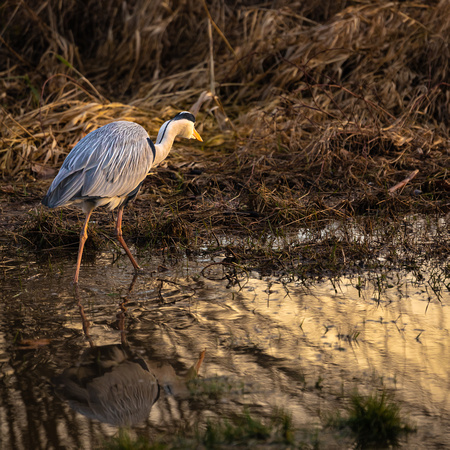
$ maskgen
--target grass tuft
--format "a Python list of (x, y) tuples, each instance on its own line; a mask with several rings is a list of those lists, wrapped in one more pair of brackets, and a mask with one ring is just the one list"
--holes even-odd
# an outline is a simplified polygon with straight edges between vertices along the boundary
[(169, 448), (165, 443), (159, 442), (152, 443), (146, 438), (142, 436), (134, 436), (128, 429), (120, 428), (117, 435), (108, 439), (103, 442), (102, 448), (106, 450), (164, 450)]
[[(39, 213), (31, 215), (27, 221), (23, 224), (21, 234), (25, 239), (28, 244), (32, 244), (35, 249), (53, 249), (58, 248), (62, 249), (67, 248), (78, 248), (80, 232), (82, 225), (81, 221), (74, 221), (69, 219), (66, 211), (47, 211), (41, 210)], [(86, 242), (86, 248), (92, 250), (98, 250), (103, 246), (104, 242), (100, 237), (96, 225), (90, 225), (88, 229), (88, 234), (89, 238)]]
[(348, 418), (341, 421), (341, 426), (348, 426), (355, 436), (356, 441), (358, 448), (384, 448), (390, 446), (398, 446), (401, 437), (407, 433), (415, 431), (410, 425), (404, 423), (399, 406), (395, 401), (384, 389), (381, 393), (377, 393), (366, 397), (356, 393), (351, 396), (351, 403), (348, 409)]
[[(126, 450), (130, 449), (145, 450), (159, 450), (175, 448), (196, 449), (201, 448), (212, 449), (233, 447), (238, 448), (264, 447), (283, 448), (290, 448), (296, 444), (295, 429), (292, 423), (292, 417), (283, 410), (277, 408), (274, 412), (271, 420), (261, 420), (252, 416), (247, 410), (228, 419), (208, 420), (204, 428), (190, 426), (179, 430), (174, 433), (162, 434), (156, 437), (154, 442), (149, 442), (146, 438), (132, 435), (130, 431), (125, 429), (120, 429), (118, 435), (103, 443), (103, 448), (110, 450)], [(309, 444), (301, 444), (297, 442), (298, 448), (312, 448)]]

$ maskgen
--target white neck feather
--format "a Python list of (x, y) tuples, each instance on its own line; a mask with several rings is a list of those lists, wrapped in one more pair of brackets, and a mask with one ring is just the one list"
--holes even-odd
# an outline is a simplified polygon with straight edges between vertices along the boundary
[(159, 131), (155, 144), (156, 154), (153, 166), (155, 166), (165, 159), (169, 153), (173, 145), (175, 138), (180, 135), (186, 137), (187, 128), (188, 126), (187, 121), (183, 120), (177, 120), (173, 121), (168, 121), (163, 124)]

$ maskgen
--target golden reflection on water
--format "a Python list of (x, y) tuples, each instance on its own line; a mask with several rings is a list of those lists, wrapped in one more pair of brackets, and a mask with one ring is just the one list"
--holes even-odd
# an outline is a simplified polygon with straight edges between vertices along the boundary
[[(229, 268), (200, 261), (190, 263), (163, 272), (147, 269), (129, 289), (133, 277), (127, 265), (107, 265), (85, 266), (77, 300), (70, 282), (71, 268), (60, 274), (32, 277), (19, 288), (12, 284), (3, 290), (2, 311), (2, 374), (9, 377), (8, 393), (11, 402), (20, 402), (15, 411), (37, 408), (19, 388), (18, 375), (25, 360), (29, 361), (33, 380), (42, 379), (72, 365), (87, 347), (125, 343), (146, 360), (156, 377), (172, 379), (172, 386), (182, 381), (182, 396), (173, 395), (167, 382), (161, 399), (154, 404), (145, 427), (150, 437), (157, 430), (169, 430), (180, 425), (190, 426), (248, 408), (255, 413), (268, 416), (274, 407), (281, 407), (292, 413), (296, 426), (323, 428), (325, 414), (345, 411), (346, 399), (356, 390), (365, 395), (385, 387), (394, 393), (405, 414), (419, 431), (408, 439), (409, 444), (450, 445), (447, 429), (450, 425), (450, 361), (448, 357), (450, 320), (448, 291), (441, 291), (440, 302), (425, 282), (417, 283), (410, 275), (388, 274), (388, 284), (379, 292), (379, 277), (367, 274), (361, 279), (342, 278), (304, 286), (294, 282), (282, 283), (276, 279), (238, 273), (235, 278), (225, 276)], [(200, 374), (205, 384), (221, 384), (221, 393), (204, 397), (189, 391), (184, 376), (205, 348), (206, 352)], [(17, 331), (17, 322), (7, 320), (21, 316), (24, 320), (23, 339), (49, 339), (50, 344), (21, 355), (19, 349), (11, 350), (11, 339)], [(87, 426), (87, 418), (76, 417), (76, 427), (111, 435), (111, 428)], [(91, 436), (71, 436), (71, 425), (67, 425), (60, 440), (90, 442)], [(57, 420), (75, 426), (72, 414), (64, 405)], [(39, 396), (51, 402), (49, 393), (43, 386)], [(340, 443), (330, 440), (328, 448), (339, 448)], [(40, 427), (36, 417), (32, 427)], [(27, 428), (19, 428), (24, 436)], [(4, 436), (12, 431), (4, 429)]]
[(336, 292), (331, 283), (320, 283), (307, 289), (297, 286), (284, 286), (279, 283), (272, 283), (269, 289), (267, 281), (250, 279), (241, 290), (231, 295), (227, 304), (234, 310), (231, 316), (228, 311), (219, 318), (233, 320), (251, 313), (257, 326), (234, 330), (234, 340), (252, 341), (253, 345), (263, 346), (271, 356), (293, 360), (298, 357), (310, 371), (313, 366), (323, 371), (330, 370), (328, 377), (338, 370), (356, 374), (367, 371), (392, 380), (396, 386), (416, 391), (412, 398), (418, 394), (417, 389), (431, 403), (437, 401), (448, 404), (448, 395), (450, 359), (446, 357), (450, 342), (450, 317), (447, 305), (449, 298), (448, 294), (439, 302), (436, 298), (428, 303), (428, 294), (424, 289), (411, 287), (406, 283), (402, 288), (390, 290), (382, 295), (381, 302), (375, 301), (371, 287), (363, 290), (360, 296), (350, 280), (341, 278)]
[[(447, 290), (439, 299), (423, 284), (414, 283), (409, 277), (403, 277), (401, 285), (391, 287), (379, 293), (375, 283), (367, 282), (365, 287), (357, 289), (354, 280), (342, 278), (337, 283), (325, 282), (307, 287), (291, 283), (284, 285), (274, 280), (249, 278), (226, 295), (219, 283), (209, 282), (198, 294), (201, 303), (197, 312), (214, 335), (221, 337), (221, 344), (215, 351), (227, 348), (234, 350), (234, 360), (240, 374), (265, 385), (266, 392), (273, 392), (273, 382), (276, 390), (298, 397), (299, 390), (308, 391), (312, 385), (320, 384), (322, 392), (342, 392), (347, 395), (356, 389), (361, 393), (368, 394), (383, 387), (394, 390), (408, 414), (420, 428), (418, 433), (431, 439), (442, 432), (434, 419), (444, 420), (450, 426), (450, 359), (447, 352), (450, 347), (450, 316), (449, 311), (450, 297)], [(305, 396), (300, 395), (296, 409), (304, 423), (311, 419), (311, 405), (305, 405)], [(268, 357), (272, 368), (269, 375), (266, 368)], [(288, 406), (293, 407), (296, 402), (291, 398)], [(204, 306), (204, 299), (208, 300), (208, 306)]]

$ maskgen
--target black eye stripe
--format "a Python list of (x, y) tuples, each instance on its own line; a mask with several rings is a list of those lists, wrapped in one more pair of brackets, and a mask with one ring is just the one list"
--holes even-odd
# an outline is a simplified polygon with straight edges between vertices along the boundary
[(171, 121), (175, 119), (171, 119), (171, 120), (167, 122), (167, 124), (164, 128), (163, 132), (160, 138), (161, 139), (158, 139), (156, 143), (159, 144), (163, 141), (165, 134), (166, 131)]

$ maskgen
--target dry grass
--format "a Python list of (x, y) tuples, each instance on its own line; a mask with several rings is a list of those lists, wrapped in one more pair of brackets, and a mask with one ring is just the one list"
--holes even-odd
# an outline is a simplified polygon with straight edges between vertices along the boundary
[[(181, 230), (185, 240), (193, 235), (186, 222), (195, 228), (207, 226), (242, 231), (302, 225), (326, 218), (340, 219), (361, 215), (394, 217), (401, 212), (449, 212), (450, 183), (447, 175), (450, 165), (449, 138), (450, 100), (449, 70), (450, 8), (449, 1), (419, 2), (332, 1), (298, 2), (197, 2), (190, 0), (154, 3), (141, 0), (125, 2), (114, 0), (101, 7), (97, 1), (77, 2), (7, 0), (2, 4), (0, 52), (1, 115), (0, 170), (9, 183), (52, 177), (72, 147), (87, 133), (111, 120), (126, 119), (143, 124), (154, 137), (161, 123), (176, 111), (191, 108), (198, 113), (199, 131), (205, 139), (203, 148), (178, 143), (164, 167), (146, 181), (139, 205), (153, 208), (142, 220), (163, 219), (154, 226), (161, 230)], [(418, 170), (417, 175), (400, 188), (388, 190)]]

